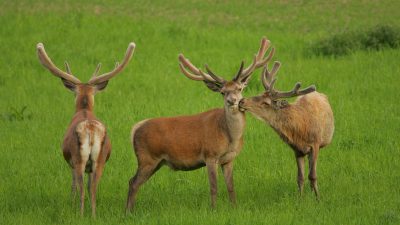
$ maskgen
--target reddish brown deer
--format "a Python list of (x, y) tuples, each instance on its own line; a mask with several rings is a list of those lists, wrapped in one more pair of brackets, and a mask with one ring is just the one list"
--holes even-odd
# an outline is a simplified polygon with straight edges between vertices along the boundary
[(93, 218), (95, 216), (96, 208), (96, 193), (97, 185), (102, 174), (105, 163), (110, 156), (111, 150), (111, 144), (106, 131), (105, 125), (96, 118), (93, 111), (94, 101), (94, 95), (99, 91), (104, 90), (110, 79), (115, 76), (123, 70), (131, 59), (135, 47), (135, 43), (130, 43), (122, 63), (116, 65), (115, 69), (110, 72), (97, 76), (101, 64), (98, 65), (92, 77), (87, 83), (83, 83), (73, 75), (67, 62), (65, 62), (66, 72), (63, 71), (56, 67), (46, 53), (43, 44), (39, 43), (37, 46), (38, 56), (41, 63), (53, 74), (61, 79), (65, 87), (74, 92), (75, 96), (76, 111), (68, 128), (65, 134), (62, 147), (63, 155), (65, 159), (72, 169), (72, 196), (74, 201), (76, 196), (76, 183), (78, 183), (80, 192), (80, 212), (83, 216), (84, 208), (84, 191), (83, 186), (84, 172), (89, 173), (88, 190), (90, 194), (92, 213)]
[(263, 58), (271, 42), (264, 38), (261, 42), (261, 46), (251, 65), (243, 70), (243, 62), (238, 73), (230, 82), (216, 75), (206, 66), (207, 74), (197, 68), (180, 53), (179, 58), (181, 72), (190, 79), (204, 82), (208, 88), (223, 95), (224, 99), (224, 108), (213, 109), (196, 115), (149, 119), (139, 122), (133, 127), (131, 139), (138, 163), (138, 168), (135, 176), (130, 179), (126, 209), (128, 213), (135, 203), (135, 197), (140, 186), (145, 182), (164, 164), (175, 170), (193, 170), (205, 166), (207, 167), (211, 194), (211, 206), (215, 208), (217, 191), (217, 168), (219, 164), (222, 168), (231, 203), (236, 204), (233, 182), (233, 161), (241, 150), (243, 143), (243, 132), (245, 125), (245, 117), (243, 112), (239, 111), (238, 104), (242, 97), (241, 93), (249, 80), (250, 76), (255, 69), (263, 66), (270, 60), (274, 52), (273, 48), (268, 57)]
[[(309, 177), (311, 188), (315, 193), (318, 200), (319, 198), (316, 169), (319, 150), (327, 145), (331, 142), (334, 130), (334, 122), (333, 113), (327, 98), (324, 94), (318, 93), (314, 85), (301, 90), (299, 81), (292, 90), (288, 92), (277, 91), (274, 87), (276, 79), (274, 77), (281, 64), (276, 61), (271, 72), (265, 67), (261, 76), (266, 91), (261, 95), (250, 98), (246, 98), (242, 99), (239, 105), (242, 111), (248, 111), (260, 119), (266, 122), (279, 134), (283, 141), (287, 143), (294, 150), (298, 169), (298, 176), (297, 180), (300, 195), (302, 194), (304, 181), (304, 157), (308, 154), (309, 162)], [(289, 104), (282, 98), (288, 98), (301, 95), (293, 104)]]

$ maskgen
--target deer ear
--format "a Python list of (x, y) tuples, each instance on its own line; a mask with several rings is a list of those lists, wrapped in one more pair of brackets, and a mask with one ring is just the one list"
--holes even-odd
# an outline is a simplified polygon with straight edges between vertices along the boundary
[(287, 101), (285, 100), (274, 100), (273, 103), (274, 110), (275, 108), (276, 110), (284, 108), (288, 106), (289, 105)]
[(76, 84), (70, 81), (63, 78), (61, 78), (62, 81), (65, 87), (74, 92), (75, 92), (76, 88)]
[(215, 92), (220, 92), (222, 88), (223, 84), (221, 84), (217, 82), (211, 82), (207, 80), (202, 81), (204, 82), (209, 89)]
[(105, 81), (100, 83), (99, 83), (95, 85), (97, 91), (101, 91), (106, 88), (106, 87), (108, 84), (108, 80)]

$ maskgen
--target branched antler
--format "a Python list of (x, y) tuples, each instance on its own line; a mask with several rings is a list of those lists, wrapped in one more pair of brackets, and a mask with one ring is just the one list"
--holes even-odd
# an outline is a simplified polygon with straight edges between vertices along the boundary
[(193, 65), (183, 54), (179, 54), (178, 58), (180, 62), (179, 64), (181, 72), (190, 79), (198, 81), (205, 81), (223, 84), (224, 83), (226, 82), (223, 78), (214, 74), (206, 64), (205, 67), (208, 73), (205, 73)]
[[(81, 81), (73, 75), (72, 75), (70, 67), (67, 62), (63, 63), (65, 64), (66, 72), (62, 70), (55, 66), (55, 65), (47, 54), (44, 47), (43, 43), (37, 43), (37, 51), (40, 62), (53, 74), (56, 76), (69, 81), (75, 84), (81, 84)], [(87, 84), (96, 84), (101, 83), (110, 79), (122, 71), (130, 60), (134, 51), (135, 45), (132, 41), (129, 45), (124, 58), (122, 64), (116, 63), (115, 69), (110, 72), (97, 76), (98, 73), (101, 67), (99, 63), (92, 77)]]
[(263, 71), (261, 75), (261, 79), (264, 87), (266, 91), (272, 99), (287, 98), (303, 95), (316, 91), (316, 89), (315, 85), (312, 85), (304, 89), (300, 90), (301, 84), (300, 82), (297, 82), (292, 90), (287, 92), (277, 91), (274, 87), (276, 80), (275, 76), (280, 67), (280, 62), (275, 62), (273, 68), (271, 72), (268, 71), (268, 65), (265, 65)]
[(69, 81), (75, 84), (80, 84), (81, 82), (79, 79), (72, 75), (69, 66), (67, 62), (65, 62), (65, 64), (67, 72), (63, 71), (57, 67), (55, 65), (51, 60), (47, 54), (45, 50), (44, 46), (42, 43), (38, 43), (37, 46), (37, 52), (39, 59), (43, 66), (44, 66), (54, 75), (61, 78)]
[(132, 41), (128, 46), (125, 56), (121, 64), (120, 65), (117, 61), (115, 68), (110, 72), (103, 74), (99, 76), (96, 76), (98, 72), (100, 69), (101, 65), (99, 64), (97, 67), (93, 77), (89, 80), (88, 84), (96, 84), (101, 83), (110, 79), (115, 76), (123, 70), (128, 63), (132, 57), (135, 47), (135, 45)]
[(250, 64), (247, 68), (243, 69), (242, 73), (237, 75), (234, 79), (235, 80), (242, 79), (247, 77), (251, 75), (254, 71), (256, 69), (266, 65), (271, 59), (275, 53), (275, 49), (273, 47), (271, 50), (266, 59), (264, 57), (267, 51), (270, 46), (270, 41), (265, 37), (263, 37), (260, 44), (260, 47), (257, 53), (254, 57), (252, 64)]

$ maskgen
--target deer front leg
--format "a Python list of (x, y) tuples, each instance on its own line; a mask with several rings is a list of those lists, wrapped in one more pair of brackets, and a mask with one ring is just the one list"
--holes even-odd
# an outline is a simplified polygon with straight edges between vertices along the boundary
[(303, 155), (299, 153), (295, 153), (297, 165), (298, 172), (297, 179), (298, 188), (300, 196), (302, 196), (304, 187), (304, 155)]
[(234, 190), (233, 171), (233, 161), (232, 161), (225, 164), (221, 165), (222, 170), (224, 175), (224, 177), (228, 192), (231, 203), (235, 206), (236, 204), (236, 198)]
[(207, 168), (210, 187), (211, 201), (211, 207), (214, 209), (216, 205), (217, 189), (217, 165), (216, 160), (212, 159), (214, 160), (208, 160), (206, 163)]
[(222, 156), (219, 160), (219, 164), (223, 165), (228, 163), (234, 160), (237, 155), (237, 153), (233, 151), (231, 152), (229, 152)]

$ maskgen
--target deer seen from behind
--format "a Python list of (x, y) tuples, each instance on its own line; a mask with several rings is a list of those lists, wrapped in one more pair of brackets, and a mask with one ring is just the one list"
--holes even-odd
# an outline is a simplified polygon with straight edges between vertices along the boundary
[(123, 70), (131, 59), (135, 47), (135, 43), (130, 43), (122, 63), (116, 65), (115, 69), (110, 72), (97, 76), (100, 69), (101, 64), (98, 65), (92, 77), (87, 83), (83, 83), (73, 75), (67, 62), (65, 61), (66, 71), (57, 68), (48, 56), (41, 42), (37, 46), (37, 51), (40, 62), (54, 75), (61, 79), (65, 87), (75, 93), (75, 113), (69, 126), (65, 134), (62, 149), (64, 158), (70, 166), (72, 171), (72, 196), (75, 201), (77, 188), (75, 184), (78, 184), (80, 193), (80, 212), (83, 216), (84, 208), (84, 190), (83, 186), (84, 172), (89, 173), (88, 190), (90, 194), (92, 212), (92, 216), (95, 217), (96, 211), (96, 192), (98, 183), (102, 175), (104, 166), (111, 153), (111, 144), (107, 134), (105, 125), (95, 117), (93, 110), (94, 104), (94, 94), (105, 89), (110, 79), (115, 76)]
[(137, 173), (130, 180), (126, 208), (126, 212), (130, 211), (134, 204), (136, 195), (140, 186), (150, 178), (162, 165), (166, 165), (175, 170), (193, 170), (205, 166), (207, 167), (211, 196), (211, 207), (214, 208), (216, 204), (217, 186), (217, 167), (221, 166), (231, 202), (235, 204), (235, 197), (233, 181), (233, 161), (241, 150), (243, 143), (243, 133), (245, 125), (245, 117), (243, 112), (239, 111), (238, 104), (242, 97), (241, 93), (246, 86), (254, 69), (264, 66), (273, 56), (274, 50), (272, 49), (268, 57), (263, 58), (271, 43), (267, 39), (263, 38), (261, 42), (261, 46), (251, 65), (244, 69), (242, 64), (237, 74), (231, 81), (227, 81), (221, 77), (216, 75), (206, 66), (207, 73), (200, 70), (180, 53), (179, 58), (181, 72), (190, 79), (197, 81), (203, 81), (208, 88), (223, 95), (224, 101), (224, 107), (210, 110), (196, 115), (149, 119), (137, 123), (132, 130), (131, 140), (138, 163)]
[[(261, 95), (249, 98), (243, 98), (239, 105), (242, 111), (248, 111), (260, 119), (266, 122), (280, 135), (281, 139), (289, 145), (294, 151), (296, 159), (298, 171), (297, 181), (300, 195), (303, 193), (304, 179), (304, 158), (308, 154), (309, 164), (309, 178), (312, 191), (314, 191), (318, 200), (319, 196), (317, 181), (317, 175), (316, 170), (319, 150), (327, 145), (331, 142), (334, 131), (334, 122), (333, 113), (327, 98), (325, 95), (317, 92), (314, 85), (301, 90), (299, 81), (292, 90), (288, 92), (277, 91), (274, 87), (276, 80), (274, 77), (281, 64), (276, 61), (271, 72), (265, 67), (261, 76), (262, 82), (266, 91)], [(290, 104), (283, 98), (288, 98), (300, 95), (294, 103)]]

